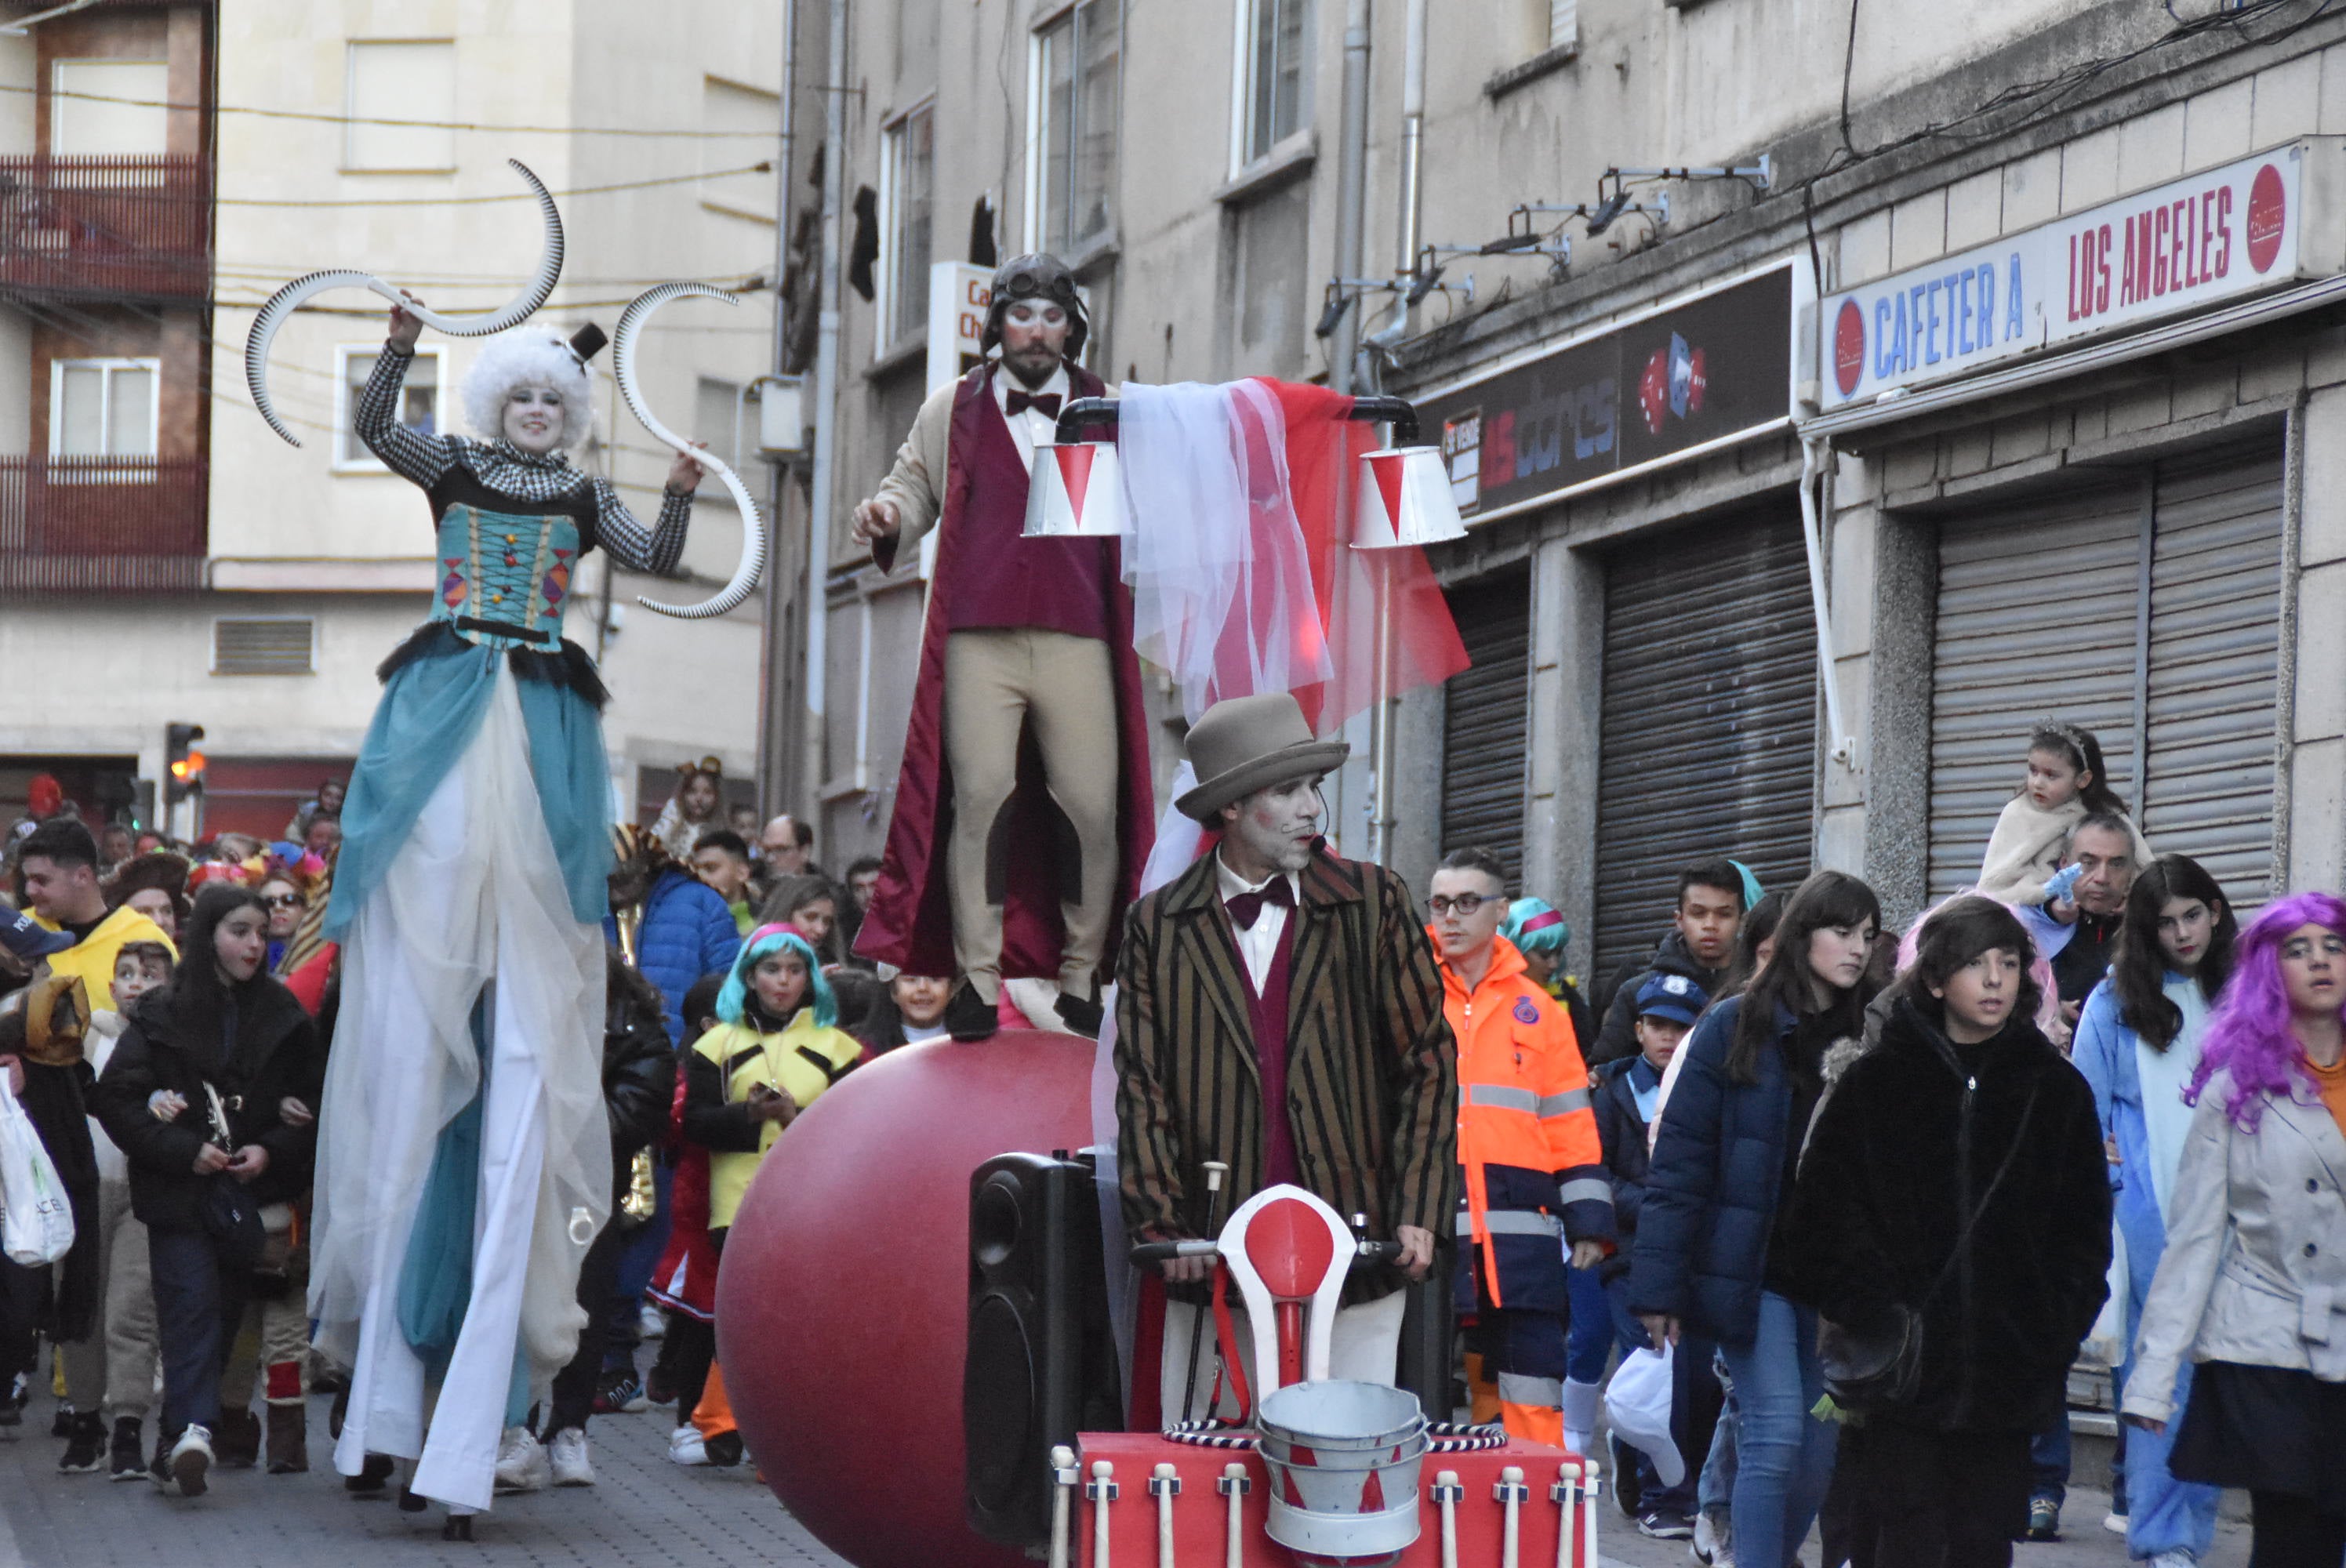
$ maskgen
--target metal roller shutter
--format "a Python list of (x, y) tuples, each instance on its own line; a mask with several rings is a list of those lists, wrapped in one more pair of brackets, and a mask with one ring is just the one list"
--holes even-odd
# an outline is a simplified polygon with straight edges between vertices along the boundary
[(1497, 852), (1513, 881), (1521, 879), (1528, 718), (1530, 614), (1528, 577), (1519, 574), (1453, 590), (1447, 596), (1471, 665), (1446, 684), (1441, 839), (1443, 853), (1474, 845)]
[(2147, 693), (2147, 775), (2142, 827), (2157, 852), (2187, 854), (2202, 862), (2238, 907), (2259, 905), (2270, 896), (2284, 482), (2279, 457), (2192, 470), (2162, 469), (2157, 480), (2152, 557)]
[(1605, 976), (1646, 955), (1667, 920), (1678, 872), (1689, 864), (1723, 854), (1744, 861), (1770, 888), (1790, 888), (1810, 870), (1815, 752), (1815, 636), (1799, 523), (1778, 507), (1644, 544), (1607, 563), (1596, 870), (1595, 975)]
[(1928, 886), (1933, 900), (1976, 882), (1994, 820), (2024, 780), (2027, 737), (2035, 720), (2051, 716), (2084, 726), (2101, 741), (2115, 789), (2131, 800), (2134, 797), (2137, 615), (2142, 571), (2145, 498), (2139, 483), (2119, 488), (2005, 510), (1992, 526), (1950, 526), (1942, 535), (1934, 649)]
[(2001, 513), (1987, 525), (1952, 524), (1942, 534), (1934, 659), (1929, 886), (1936, 898), (1974, 881), (1996, 816), (2019, 785), (2032, 721), (2051, 715), (2086, 726), (2100, 738), (2114, 788), (2135, 806), (2153, 849), (2200, 859), (2239, 907), (2251, 908), (2270, 895), (2282, 526), (2282, 473), (2276, 453), (2162, 465), (2123, 485)]

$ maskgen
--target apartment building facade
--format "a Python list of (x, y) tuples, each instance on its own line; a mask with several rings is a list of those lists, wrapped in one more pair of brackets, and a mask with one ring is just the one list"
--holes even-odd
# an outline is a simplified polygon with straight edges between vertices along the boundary
[[(1380, 348), (1354, 376), (1412, 398), (1445, 452), (1471, 532), (1435, 555), (1475, 667), (1400, 705), (1391, 858), (1419, 881), (1443, 849), (1490, 842), (1573, 922), (1575, 970), (1608, 972), (1652, 942), (1681, 864), (1731, 853), (1780, 888), (1821, 864), (1865, 873), (1901, 916), (1968, 880), (2040, 714), (2094, 727), (2155, 845), (2202, 856), (2241, 902), (2346, 876), (2342, 514), (2324, 433), (2340, 415), (2336, 142), (2346, 130), (2346, 22), (2306, 3), (1859, 8), (1761, 0), (1491, 0), (1472, 6), (1334, 0), (856, 0), (848, 12), (846, 227), (862, 279), (844, 299), (838, 482), (813, 511), (831, 531), (822, 820), (830, 860), (877, 847), (890, 807), (923, 596), (916, 565), (883, 577), (852, 552), (846, 530), (936, 375), (952, 372), (931, 290), (968, 285), (936, 264), (1053, 248), (1076, 266), (1094, 303), (1093, 368), (1114, 381), (1341, 375), (1316, 326), (1340, 294)], [(1347, 36), (1366, 48), (1359, 270), (1344, 279)], [(1413, 19), (1423, 13), (1422, 165), (1406, 178)], [(1334, 803), (1340, 841), (1364, 844), (1372, 792), (1348, 776)], [(1442, 286), (1403, 311), (1403, 288), (1440, 263)]]
[[(558, 197), (568, 249), (561, 286), (536, 320), (567, 332), (591, 320), (609, 331), (627, 300), (658, 280), (691, 277), (744, 291), (738, 308), (691, 300), (666, 308), (644, 337), (643, 391), (659, 417), (730, 458), (770, 503), (745, 391), (772, 366), (776, 221), (783, 57), (780, 6), (565, 5), (525, 15), (476, 0), (402, 5), (261, 0), (238, 5), (100, 4), (0, 35), (0, 171), (13, 178), (0, 263), (0, 639), (11, 695), (0, 708), (0, 809), (21, 800), (32, 773), (53, 772), (86, 814), (156, 811), (167, 721), (206, 728), (205, 830), (275, 830), (322, 777), (347, 775), (373, 705), (375, 666), (425, 614), (434, 576), (428, 507), (352, 438), (349, 409), (383, 338), (385, 302), (358, 290), (323, 294), (285, 323), (271, 355), (271, 398), (303, 445), (285, 444), (252, 408), (241, 361), (255, 309), (279, 284), (321, 267), (364, 269), (454, 314), (495, 310), (536, 268), (543, 238), (534, 202), (505, 161), (519, 158)], [(678, 762), (716, 755), (746, 795), (758, 760), (763, 598), (714, 621), (669, 621), (635, 599), (699, 600), (731, 574), (741, 523), (714, 483), (704, 485), (681, 580), (653, 582), (591, 557), (571, 602), (566, 632), (597, 656), (614, 696), (606, 718), (617, 813), (656, 812)], [(619, 406), (607, 351), (597, 361), (595, 433), (576, 461), (611, 478), (641, 516), (653, 513), (669, 455)], [(425, 333), (401, 417), (434, 430), (464, 430), (456, 390), (480, 341)]]

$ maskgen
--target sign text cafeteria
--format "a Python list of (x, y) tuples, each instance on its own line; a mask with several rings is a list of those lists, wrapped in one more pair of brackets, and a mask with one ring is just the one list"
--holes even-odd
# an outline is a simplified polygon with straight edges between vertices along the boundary
[(1829, 409), (1970, 372), (2035, 350), (2247, 294), (2298, 277), (2304, 144), (2295, 144), (2093, 209), (1827, 299), (1819, 311), (1821, 407)]

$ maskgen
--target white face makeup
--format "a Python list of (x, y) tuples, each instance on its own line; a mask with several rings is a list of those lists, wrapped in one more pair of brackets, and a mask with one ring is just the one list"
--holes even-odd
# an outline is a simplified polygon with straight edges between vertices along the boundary
[(560, 445), (566, 410), (561, 393), (549, 387), (525, 385), (515, 387), (508, 394), (504, 407), (502, 434), (516, 447), (534, 456), (546, 455)]

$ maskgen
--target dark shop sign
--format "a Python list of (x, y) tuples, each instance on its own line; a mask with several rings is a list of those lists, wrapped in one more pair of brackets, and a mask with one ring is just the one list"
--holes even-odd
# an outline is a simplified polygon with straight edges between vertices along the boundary
[(1788, 425), (1791, 410), (1790, 347), (1794, 312), (1794, 265), (1787, 261), (1417, 398), (1422, 432), (1439, 441), (1462, 514), (1485, 519), (1614, 481)]

